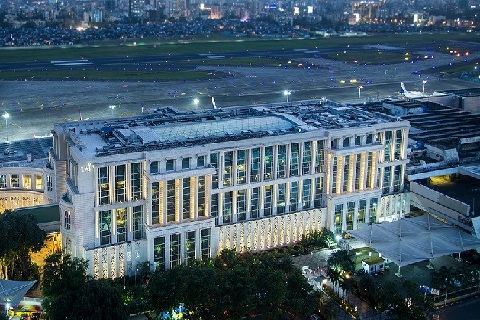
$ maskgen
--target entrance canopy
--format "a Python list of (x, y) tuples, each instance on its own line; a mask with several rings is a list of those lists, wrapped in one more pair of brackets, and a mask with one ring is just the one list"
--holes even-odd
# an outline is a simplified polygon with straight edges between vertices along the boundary
[(373, 224), (367, 227), (348, 232), (353, 236), (378, 252), (399, 266), (403, 266), (415, 263), (421, 261), (468, 250), (476, 248), (480, 246), (480, 240), (457, 227), (443, 223), (427, 214), (413, 218), (404, 218), (390, 223), (386, 222), (378, 224)]
[(17, 306), (23, 298), (27, 292), (36, 282), (36, 280), (32, 281), (18, 281), (6, 280), (0, 279), (0, 304), (6, 305), (7, 303), (11, 306)]

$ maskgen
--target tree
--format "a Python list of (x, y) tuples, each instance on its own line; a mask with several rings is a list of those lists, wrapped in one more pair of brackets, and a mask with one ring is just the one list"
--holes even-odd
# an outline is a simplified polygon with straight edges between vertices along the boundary
[(16, 280), (33, 280), (38, 273), (32, 265), (30, 254), (31, 251), (37, 252), (42, 248), (46, 236), (45, 232), (38, 227), (37, 222), (34, 216), (29, 214), (14, 212), (6, 210), (0, 217), (0, 278)]
[(148, 299), (150, 308), (158, 314), (169, 310), (183, 303), (188, 311), (193, 312), (192, 319), (239, 319), (260, 313), (270, 319), (282, 319), (287, 314), (294, 315), (303, 318), (317, 310), (319, 298), (298, 269), (294, 267), (291, 257), (286, 255), (268, 252), (259, 254), (247, 253), (237, 253), (231, 250), (223, 250), (213, 261), (198, 261), (189, 266), (180, 265), (168, 270), (155, 271), (148, 285)]
[(47, 257), (44, 270), (43, 287), (43, 291), (44, 299), (42, 304), (47, 315), (47, 319), (55, 320), (66, 319), (89, 319), (102, 320), (125, 319), (127, 318), (124, 305), (118, 288), (116, 288), (111, 280), (94, 280), (86, 275), (87, 262), (83, 259), (73, 258), (67, 255), (62, 257), (61, 253), (57, 253)]

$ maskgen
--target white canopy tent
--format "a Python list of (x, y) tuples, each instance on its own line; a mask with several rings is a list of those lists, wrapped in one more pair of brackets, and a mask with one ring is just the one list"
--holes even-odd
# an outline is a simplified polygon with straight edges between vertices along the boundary
[(421, 261), (480, 247), (480, 239), (465, 232), (456, 226), (445, 224), (429, 215), (429, 213), (421, 216), (413, 218), (404, 218), (390, 223), (386, 222), (378, 224), (373, 224), (367, 227), (349, 232), (353, 236), (367, 245), (377, 251), (400, 267), (415, 263)]
[(23, 298), (27, 292), (36, 282), (36, 280), (32, 281), (17, 281), (0, 279), (0, 304), (13, 306), (17, 306)]

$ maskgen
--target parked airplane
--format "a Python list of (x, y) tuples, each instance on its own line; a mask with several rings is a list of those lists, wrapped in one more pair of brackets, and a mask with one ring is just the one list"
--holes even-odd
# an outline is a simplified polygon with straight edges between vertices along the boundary
[(417, 91), (408, 91), (405, 87), (403, 82), (401, 82), (401, 86), (402, 90), (399, 92), (407, 98), (412, 99), (429, 97), (436, 96), (443, 96), (446, 94), (437, 92), (436, 91), (431, 94), (427, 94), (423, 92)]
[(401, 95), (402, 93), (405, 97), (413, 99), (414, 98), (420, 98), (430, 96), (423, 92), (417, 91), (408, 91), (405, 87), (403, 82), (401, 82), (401, 86), (402, 90), (400, 91)]

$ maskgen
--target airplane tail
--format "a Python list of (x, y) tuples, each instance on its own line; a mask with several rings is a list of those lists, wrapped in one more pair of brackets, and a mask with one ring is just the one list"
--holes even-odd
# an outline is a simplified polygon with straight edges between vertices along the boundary
[(214, 97), (212, 97), (212, 107), (213, 109), (217, 109), (217, 108)]
[(401, 82), (401, 87), (403, 91), (402, 93), (405, 93), (403, 94), (408, 93), (408, 89), (407, 91), (406, 89), (403, 82)]

